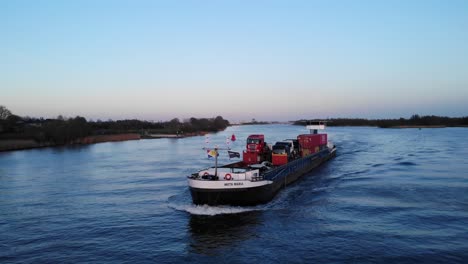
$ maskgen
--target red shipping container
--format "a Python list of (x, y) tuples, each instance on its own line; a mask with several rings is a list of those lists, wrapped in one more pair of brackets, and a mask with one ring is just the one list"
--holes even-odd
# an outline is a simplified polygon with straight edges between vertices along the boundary
[(272, 161), (273, 165), (277, 166), (286, 164), (287, 162), (288, 164), (288, 156), (285, 154), (272, 154)]
[(328, 141), (327, 138), (327, 134), (319, 134), (320, 136), (320, 145), (326, 145)]
[(316, 147), (308, 148), (302, 148), (302, 157), (312, 154), (316, 153), (320, 151), (320, 147), (318, 146), (314, 146)]
[(327, 142), (327, 134), (302, 134), (304, 135), (299, 135), (297, 138), (301, 147), (304, 148), (314, 148), (317, 146), (325, 145)]

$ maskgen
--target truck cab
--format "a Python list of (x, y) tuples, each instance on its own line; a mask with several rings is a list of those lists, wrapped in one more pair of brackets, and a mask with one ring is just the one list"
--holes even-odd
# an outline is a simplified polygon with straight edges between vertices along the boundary
[(247, 137), (246, 145), (246, 149), (243, 153), (243, 162), (248, 165), (252, 164), (256, 164), (260, 163), (264, 161), (269, 161), (268, 157), (270, 152), (270, 150), (264, 139), (264, 135), (260, 134), (255, 134)]
[(286, 164), (291, 158), (292, 144), (293, 143), (284, 141), (279, 141), (281, 142), (276, 142), (272, 149), (272, 161), (273, 165), (278, 166)]
[(274, 154), (276, 149), (276, 152), (280, 152), (283, 154), (291, 155), (291, 154), (293, 150), (293, 143), (291, 142), (283, 141), (279, 141), (281, 142), (276, 142), (276, 143), (273, 147), (273, 152)]
[(247, 137), (246, 148), (247, 152), (251, 152), (262, 153), (265, 146), (265, 144), (264, 135), (251, 135)]

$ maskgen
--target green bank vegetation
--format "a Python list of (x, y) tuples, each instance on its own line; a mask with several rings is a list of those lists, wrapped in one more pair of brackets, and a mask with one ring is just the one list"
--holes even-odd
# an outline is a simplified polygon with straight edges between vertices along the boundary
[[(464, 127), (468, 126), (468, 116), (464, 117), (454, 117), (456, 118), (430, 115), (432, 116), (420, 116), (416, 114), (407, 119), (403, 118), (395, 119), (371, 119), (349, 118), (343, 118), (321, 119), (315, 121), (327, 121), (327, 126), (372, 126), (384, 128), (394, 128), (417, 127)], [(294, 122), (294, 124), (299, 125), (304, 125), (308, 124), (312, 120), (299, 120)]]
[(203, 132), (211, 132), (223, 130), (231, 124), (220, 116), (213, 118), (192, 118), (182, 121), (176, 118), (166, 122), (155, 122), (143, 121), (134, 119), (130, 120), (104, 121), (99, 120), (95, 121), (89, 121), (82, 117), (78, 116), (71, 118), (60, 116), (56, 118), (50, 119), (27, 117), (22, 117), (12, 114), (5, 106), (0, 106), (0, 139), (32, 139), (39, 143), (66, 144), (70, 143), (77, 139), (94, 135), (107, 135), (127, 133), (138, 133), (142, 135), (161, 134), (166, 134), (191, 135)]

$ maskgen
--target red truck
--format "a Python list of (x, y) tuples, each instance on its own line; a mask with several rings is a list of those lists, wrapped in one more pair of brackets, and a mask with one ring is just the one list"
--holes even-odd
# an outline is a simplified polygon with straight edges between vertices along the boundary
[(266, 160), (269, 160), (269, 155), (271, 151), (267, 145), (264, 139), (264, 135), (259, 134), (256, 134), (248, 136), (246, 144), (246, 150), (244, 150), (243, 155), (243, 162), (248, 165), (260, 163)]

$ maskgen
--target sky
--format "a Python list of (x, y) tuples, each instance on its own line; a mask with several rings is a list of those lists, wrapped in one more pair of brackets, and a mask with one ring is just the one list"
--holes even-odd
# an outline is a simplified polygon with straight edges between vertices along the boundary
[(317, 1), (207, 1), (203, 0), (185, 1), (128, 1), (110, 0), (90, 1), (0, 0), (0, 103), (16, 115), (38, 117), (83, 116), (89, 119), (113, 120), (135, 118), (144, 120), (165, 121), (176, 117), (181, 119), (222, 116), (232, 122), (256, 120), (267, 121), (283, 121), (314, 118), (407, 118), (414, 115), (468, 116), (468, 1), (444, 0), (335, 1), (331, 0)]

